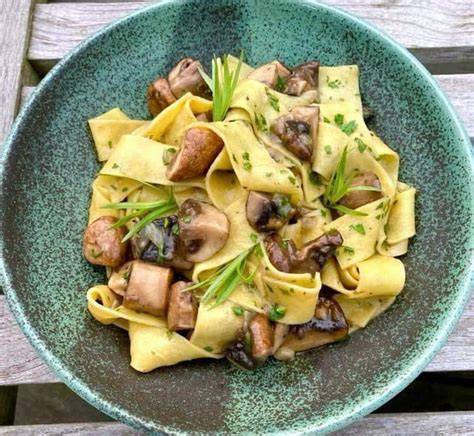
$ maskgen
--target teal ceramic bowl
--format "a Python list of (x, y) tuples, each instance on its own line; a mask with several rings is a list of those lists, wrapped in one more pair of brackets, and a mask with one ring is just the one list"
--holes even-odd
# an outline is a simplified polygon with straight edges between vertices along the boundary
[[(1, 181), (1, 256), (3, 284), (11, 308), (27, 337), (51, 369), (78, 394), (105, 413), (138, 429), (174, 433), (226, 432), (230, 433), (329, 432), (348, 424), (379, 407), (413, 380), (435, 355), (455, 325), (469, 297), (472, 277), (473, 219), (473, 167), (469, 140), (453, 109), (426, 70), (409, 53), (379, 31), (340, 10), (310, 2), (225, 0), (221, 1), (167, 1), (141, 11), (105, 29), (80, 46), (49, 73), (21, 113), (3, 149)], [(85, 295), (87, 288), (104, 280), (103, 271), (86, 263), (81, 254), (82, 232), (86, 225), (91, 182), (99, 169), (86, 120), (117, 105), (132, 117), (147, 117), (145, 86), (186, 54), (209, 62), (212, 53), (237, 53), (243, 48), (250, 64), (259, 64), (277, 58), (290, 65), (315, 58), (328, 65), (357, 63), (360, 67), (363, 97), (376, 114), (371, 127), (401, 155), (401, 179), (417, 187), (417, 235), (404, 259), (408, 279), (402, 295), (388, 312), (343, 343), (306, 353), (289, 364), (274, 361), (254, 373), (241, 372), (224, 361), (196, 361), (142, 375), (129, 368), (128, 337), (116, 328), (101, 326), (87, 313)]]

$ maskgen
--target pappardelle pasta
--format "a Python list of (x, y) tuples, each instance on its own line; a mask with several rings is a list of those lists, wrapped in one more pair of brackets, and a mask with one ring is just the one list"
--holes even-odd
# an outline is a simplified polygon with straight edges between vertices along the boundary
[(211, 77), (204, 72), (200, 62), (187, 57), (178, 63), (165, 78), (160, 78), (148, 87), (148, 104), (152, 120), (133, 120), (116, 108), (88, 121), (102, 167), (93, 183), (88, 226), (84, 233), (83, 253), (88, 262), (106, 267), (108, 282), (92, 287), (87, 293), (88, 310), (102, 324), (113, 324), (129, 332), (132, 368), (143, 372), (197, 358), (226, 358), (243, 369), (254, 370), (270, 357), (289, 361), (299, 352), (340, 341), (385, 311), (405, 286), (405, 267), (398, 257), (407, 252), (409, 239), (415, 235), (415, 188), (398, 180), (399, 156), (365, 125), (371, 110), (362, 105), (357, 65), (324, 67), (314, 60), (289, 69), (277, 60), (254, 69), (231, 55), (213, 59)]

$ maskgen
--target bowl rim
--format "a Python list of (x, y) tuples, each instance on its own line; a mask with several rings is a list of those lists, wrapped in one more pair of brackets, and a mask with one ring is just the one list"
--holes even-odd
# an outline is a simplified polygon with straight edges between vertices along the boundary
[[(332, 432), (347, 426), (367, 415), (399, 393), (421, 373), (444, 344), (459, 320), (464, 309), (470, 298), (474, 283), (474, 230), (472, 225), (468, 243), (471, 250), (469, 265), (460, 281), (459, 291), (444, 324), (439, 327), (437, 332), (418, 355), (412, 357), (400, 372), (399, 377), (358, 402), (354, 408), (346, 409), (336, 417), (331, 417), (322, 424), (314, 425), (309, 424), (299, 430), (297, 434)], [(5, 257), (4, 235), (0, 234), (0, 284), (4, 290), (9, 307), (21, 329), (41, 359), (55, 375), (78, 395), (102, 412), (138, 430), (157, 431), (174, 434), (183, 431), (148, 419), (139, 417), (103, 398), (101, 394), (79, 379), (70, 371), (64, 368), (60, 359), (49, 351), (26, 316), (23, 305), (11, 283), (9, 271), (4, 261)], [(48, 91), (49, 86), (74, 57), (94, 44), (96, 40), (113, 29), (134, 21), (136, 17), (148, 14), (170, 6), (180, 6), (190, 0), (164, 0), (158, 3), (141, 8), (111, 23), (82, 41), (53, 67), (38, 85), (30, 99), (19, 112), (0, 151), (0, 192), (5, 189), (4, 171), (20, 126), (33, 110), (33, 102)], [(460, 134), (459, 140), (463, 146), (462, 150), (467, 158), (471, 179), (474, 174), (474, 159), (469, 136), (452, 105), (429, 72), (410, 52), (384, 32), (354, 15), (336, 7), (320, 3), (316, 0), (278, 0), (283, 3), (290, 3), (297, 6), (305, 6), (323, 10), (340, 17), (351, 21), (405, 56), (431, 86), (439, 100), (444, 104), (446, 110)], [(471, 201), (471, 224), (474, 220), (474, 202)], [(0, 224), (3, 228), (4, 215), (0, 213)], [(474, 199), (474, 187), (471, 183), (471, 199)], [(225, 0), (223, 4), (231, 2), (235, 0)]]

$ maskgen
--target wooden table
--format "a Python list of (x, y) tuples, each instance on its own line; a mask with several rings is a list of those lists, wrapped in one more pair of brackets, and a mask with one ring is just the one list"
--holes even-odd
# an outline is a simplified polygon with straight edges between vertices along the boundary
[[(100, 2), (48, 3), (42, 0), (0, 0), (0, 143), (2, 143), (20, 106), (25, 102), (43, 76), (67, 53), (81, 41), (110, 22), (150, 3), (145, 2), (123, 1), (118, 3)], [(457, 110), (471, 137), (474, 137), (474, 0), (424, 0), (420, 1), (402, 0), (325, 0), (330, 4), (343, 8), (380, 28), (406, 47), (421, 60), (432, 73)], [(29, 383), (52, 383), (58, 381), (37, 356), (17, 326), (6, 304), (4, 296), (0, 294), (0, 385), (19, 385)], [(373, 414), (344, 430), (341, 434), (371, 434), (444, 433), (457, 434), (474, 433), (474, 411), (410, 414)], [(474, 371), (474, 299), (471, 299), (458, 327), (426, 371)], [(0, 434), (56, 434), (84, 432), (88, 434), (136, 434), (133, 430), (119, 423), (87, 423), (34, 426), (0, 427)]]

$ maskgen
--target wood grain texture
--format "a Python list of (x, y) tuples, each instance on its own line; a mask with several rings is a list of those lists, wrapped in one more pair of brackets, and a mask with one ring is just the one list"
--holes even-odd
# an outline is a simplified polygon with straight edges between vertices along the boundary
[(0, 145), (2, 144), (13, 121), (18, 107), (20, 95), (20, 89), (22, 81), (22, 74), (29, 37), (29, 31), (32, 12), (33, 10), (34, 0), (19, 0), (15, 1), (7, 0), (0, 0), (0, 105), (1, 109), (0, 122)]
[[(31, 383), (57, 382), (58, 380), (47, 368), (36, 354), (14, 320), (6, 304), (4, 296), (0, 296), (0, 385), (5, 385)], [(474, 369), (474, 298), (472, 298), (461, 319), (459, 324), (443, 348), (425, 371), (458, 371)]]
[[(404, 46), (415, 50), (436, 48), (437, 57), (443, 51), (444, 60), (457, 60), (457, 48), (467, 47), (472, 56), (474, 50), (471, 46), (474, 39), (474, 1), (451, 0), (448, 7), (445, 2), (437, 0), (424, 0), (415, 2), (410, 0), (326, 0), (326, 3), (339, 7), (373, 24), (387, 33)], [(46, 71), (81, 41), (109, 23), (153, 2), (124, 2), (120, 3), (75, 3), (38, 5), (35, 11), (32, 29), (32, 37), (28, 57), (40, 71)], [(421, 56), (427, 56), (422, 51)]]
[[(378, 435), (382, 434), (389, 435), (412, 434), (458, 434), (467, 435), (474, 434), (474, 412), (440, 412), (434, 413), (372, 414), (332, 435)], [(7, 436), (60, 435), (85, 435), (92, 436), (105, 435), (114, 436), (118, 435), (135, 436), (144, 434), (138, 432), (123, 424), (112, 422), (110, 423), (90, 423), (58, 424), (5, 427), (0, 427), (0, 435)]]

